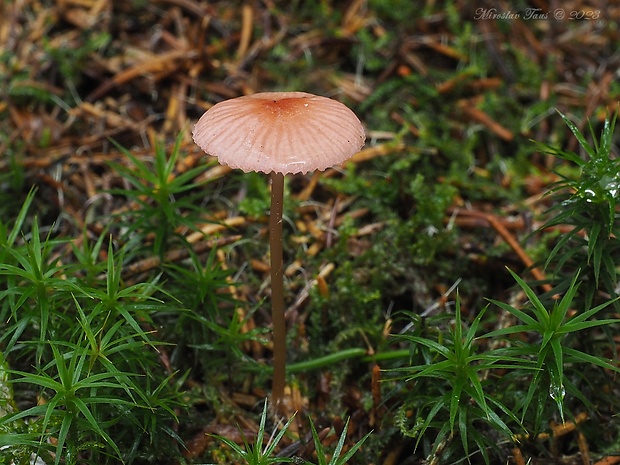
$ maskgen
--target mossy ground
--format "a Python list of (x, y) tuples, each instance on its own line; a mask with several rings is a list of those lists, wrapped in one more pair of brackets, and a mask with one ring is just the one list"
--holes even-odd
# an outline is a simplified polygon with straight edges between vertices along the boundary
[[(270, 394), (270, 333), (267, 228), (270, 189), (264, 175), (232, 172), (204, 155), (191, 140), (192, 123), (215, 102), (252, 92), (300, 90), (337, 98), (352, 108), (364, 123), (369, 138), (365, 149), (342, 167), (287, 179), (285, 210), (286, 299), (291, 363), (316, 360), (354, 348), (367, 352), (290, 375), (290, 413), (300, 411), (283, 446), (310, 432), (304, 415), (311, 415), (317, 428), (333, 425), (338, 432), (348, 416), (351, 442), (375, 430), (353, 461), (366, 464), (421, 464), (436, 443), (431, 431), (414, 451), (415, 440), (402, 435), (421, 385), (387, 380), (387, 371), (413, 362), (401, 352), (410, 347), (393, 336), (413, 326), (434, 337), (454, 326), (454, 305), (457, 287), (464, 321), (471, 323), (491, 298), (517, 306), (524, 301), (506, 267), (532, 281), (524, 255), (540, 266), (566, 229), (561, 224), (536, 232), (550, 217), (553, 200), (543, 195), (560, 177), (579, 177), (579, 169), (545, 153), (532, 140), (579, 152), (579, 144), (556, 110), (566, 115), (583, 131), (589, 119), (597, 134), (620, 97), (617, 78), (620, 8), (596, 2), (518, 2), (487, 9), (465, 1), (247, 2), (18, 0), (4, 3), (0, 29), (0, 72), (3, 98), (0, 104), (0, 218), (8, 239), (2, 245), (29, 254), (36, 228), (49, 242), (41, 256), (44, 277), (23, 300), (10, 287), (26, 285), (15, 277), (3, 281), (2, 332), (14, 335), (20, 320), (13, 308), (35, 312), (20, 334), (1, 338), (9, 369), (59, 371), (63, 357), (54, 351), (81, 346), (86, 321), (77, 310), (102, 311), (101, 321), (91, 314), (94, 346), (119, 318), (118, 341), (137, 358), (136, 340), (148, 338), (143, 360), (117, 360), (120, 371), (135, 370), (149, 382), (135, 381), (158, 412), (115, 425), (113, 417), (123, 410), (123, 392), (114, 390), (115, 412), (100, 412), (119, 447), (136, 463), (227, 463), (232, 459), (210, 433), (240, 440), (238, 425), (249, 438), (255, 433), (261, 401)], [(578, 463), (588, 446), (593, 462), (618, 453), (617, 379), (610, 375), (588, 381), (591, 406), (568, 402), (579, 428), (551, 441), (535, 438), (552, 430), (559, 417), (544, 418), (546, 431), (534, 431), (520, 449), (536, 463)], [(110, 446), (95, 430), (83, 435), (92, 447), (78, 449), (78, 463), (115, 463), (115, 459), (91, 451)], [(109, 294), (118, 286), (115, 312), (88, 307), (94, 289)], [(591, 334), (593, 345), (613, 359), (617, 330)], [(15, 392), (15, 409), (31, 408), (40, 392), (33, 385)], [(510, 461), (518, 451), (503, 437), (493, 460)], [(497, 307), (481, 323), (489, 332), (507, 323)], [(33, 186), (37, 189), (27, 214), (20, 219), (19, 212)], [(465, 457), (450, 449), (440, 460), (460, 463)], [(522, 380), (514, 378), (510, 394), (523, 395)], [(2, 252), (5, 265), (13, 265), (21, 255)], [(527, 20), (532, 7), (549, 16)], [(394, 353), (396, 358), (374, 359), (380, 353)], [(136, 442), (126, 436), (142, 434), (148, 439)], [(490, 437), (498, 433), (486, 426), (481, 430)]]

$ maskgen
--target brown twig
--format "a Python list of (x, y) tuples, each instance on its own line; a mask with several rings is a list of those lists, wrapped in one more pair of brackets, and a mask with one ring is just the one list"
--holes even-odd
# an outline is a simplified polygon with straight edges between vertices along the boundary
[[(485, 220), (498, 233), (517, 255), (522, 262), (530, 271), (530, 272), (535, 279), (542, 282), (547, 281), (542, 271), (537, 267), (535, 267), (533, 261), (520, 245), (516, 238), (511, 234), (501, 221), (491, 214), (483, 212), (471, 210), (456, 210), (457, 215), (468, 216)], [(546, 292), (550, 292), (552, 289), (551, 285), (547, 283), (542, 283), (541, 288)]]
[[(129, 277), (138, 274), (151, 270), (159, 266), (162, 262), (161, 258), (157, 256), (152, 256), (133, 263), (124, 268), (123, 273), (123, 279), (126, 279), (130, 283)], [(198, 242), (193, 245), (193, 251), (198, 254), (215, 247), (221, 247), (238, 241), (243, 237), (240, 235), (233, 235), (224, 237), (209, 241)], [(173, 262), (184, 259), (189, 257), (189, 250), (186, 248), (179, 248), (171, 251), (165, 254), (164, 262)]]

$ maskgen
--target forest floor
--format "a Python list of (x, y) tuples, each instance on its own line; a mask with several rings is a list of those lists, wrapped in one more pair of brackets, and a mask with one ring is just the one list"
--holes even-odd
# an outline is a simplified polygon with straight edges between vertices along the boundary
[[(593, 362), (585, 370), (576, 351), (618, 362), (618, 323), (587, 328), (588, 335), (561, 340), (567, 352), (559, 366), (543, 359), (537, 378), (495, 346), (503, 342), (476, 337), (471, 350), (486, 354), (466, 368), (504, 354), (500, 366), (474, 372), (489, 397), (478, 398), (475, 379), (454, 404), (438, 401), (454, 389), (455, 373), (433, 372), (427, 380), (415, 366), (434, 366), (444, 347), (457, 347), (455, 328), (490, 333), (518, 325), (518, 316), (488, 300), (522, 309), (535, 302), (507, 269), (524, 278), (547, 309), (573, 289), (568, 285), (578, 269), (583, 283), (566, 315), (609, 302), (616, 294), (617, 170), (597, 174), (610, 217), (608, 248), (597, 254), (591, 231), (567, 216), (541, 230), (565, 205), (546, 195), (556, 182), (584, 175), (570, 158), (549, 155), (536, 143), (549, 144), (587, 159), (588, 154), (561, 114), (591, 141), (603, 131), (620, 100), (620, 5), (603, 1), (503, 1), (492, 7), (468, 1), (354, 0), (345, 2), (153, 0), (13, 0), (0, 6), (0, 218), (3, 252), (0, 344), (8, 385), (17, 378), (7, 411), (30, 411), (15, 440), (0, 440), (0, 453), (17, 463), (44, 443), (48, 459), (68, 463), (172, 463), (229, 463), (240, 460), (215, 434), (239, 443), (256, 438), (264, 399), (270, 395), (271, 334), (268, 233), (269, 185), (265, 175), (233, 171), (202, 152), (191, 139), (193, 123), (218, 101), (258, 92), (299, 90), (337, 99), (351, 108), (365, 125), (367, 145), (341, 167), (287, 178), (285, 208), (285, 284), (290, 365), (284, 417), (297, 416), (272, 454), (315, 462), (307, 416), (319, 429), (324, 447), (332, 452), (349, 417), (346, 450), (373, 430), (350, 463), (391, 465), (433, 463), (620, 464), (619, 374)], [(58, 400), (58, 387), (26, 373), (42, 373), (58, 382), (68, 361), (70, 369), (94, 383), (93, 372), (121, 383), (121, 371), (137, 371), (143, 379), (130, 389), (110, 389), (108, 407), (92, 400), (108, 388), (93, 383), (83, 395), (95, 424)], [(104, 342), (119, 345), (107, 355), (120, 372), (91, 358), (89, 372), (76, 351), (85, 340), (103, 352)], [(41, 246), (42, 286), (27, 294), (25, 263), (36, 254), (27, 244)], [(157, 398), (150, 417), (141, 410), (130, 422), (116, 421), (138, 390), (136, 405)], [(552, 255), (555, 246), (573, 230), (572, 253)], [(89, 305), (109, 299), (114, 287), (117, 311)], [(565, 411), (553, 395), (558, 366)], [(525, 332), (514, 340), (540, 345), (543, 340)], [(603, 308), (606, 319), (619, 318), (616, 304)], [(611, 165), (618, 154), (611, 136)], [(267, 434), (279, 426), (269, 418)], [(151, 354), (134, 362), (140, 349)]]

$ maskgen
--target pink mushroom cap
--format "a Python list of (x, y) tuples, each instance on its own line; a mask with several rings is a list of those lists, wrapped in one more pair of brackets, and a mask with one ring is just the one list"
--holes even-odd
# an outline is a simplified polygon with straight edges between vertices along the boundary
[(235, 98), (217, 103), (204, 114), (195, 125), (192, 139), (207, 153), (217, 157), (220, 163), (249, 172), (305, 173), (315, 170), (323, 170), (342, 163), (360, 150), (365, 142), (364, 128), (354, 113), (345, 105), (333, 99), (302, 92), (266, 92)]

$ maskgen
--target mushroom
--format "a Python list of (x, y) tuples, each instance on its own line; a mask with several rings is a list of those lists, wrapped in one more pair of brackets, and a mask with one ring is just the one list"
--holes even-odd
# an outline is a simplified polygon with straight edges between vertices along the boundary
[(193, 131), (193, 139), (205, 152), (218, 158), (219, 162), (245, 172), (254, 171), (269, 174), (271, 179), (271, 206), (269, 227), (270, 235), (272, 318), (273, 330), (273, 365), (272, 402), (276, 407), (284, 395), (286, 355), (286, 330), (284, 308), (282, 237), (282, 222), (284, 175), (323, 170), (343, 162), (361, 149), (365, 142), (365, 134), (361, 122), (349, 108), (335, 100), (303, 92), (267, 92), (239, 97), (217, 103), (198, 120)]

